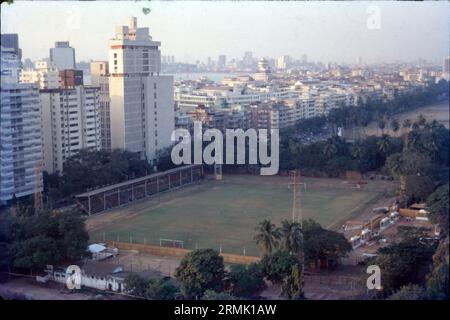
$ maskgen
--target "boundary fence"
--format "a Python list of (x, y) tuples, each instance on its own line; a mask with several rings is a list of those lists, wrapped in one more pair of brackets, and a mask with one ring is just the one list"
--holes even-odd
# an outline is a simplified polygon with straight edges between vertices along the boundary
[[(135, 250), (139, 252), (162, 256), (170, 256), (182, 258), (188, 253), (193, 250), (171, 247), (165, 247), (146, 244), (141, 244), (131, 243), (112, 241), (105, 241), (108, 245), (119, 249), (120, 250)], [(253, 256), (235, 255), (237, 254), (219, 253), (223, 258), (225, 263), (234, 264), (249, 264), (260, 261), (260, 257)]]

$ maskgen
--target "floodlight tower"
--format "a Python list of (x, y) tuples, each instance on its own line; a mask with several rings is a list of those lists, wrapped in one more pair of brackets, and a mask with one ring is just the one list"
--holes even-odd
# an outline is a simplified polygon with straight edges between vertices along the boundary
[(301, 201), (299, 192), (302, 185), (305, 189), (306, 188), (306, 184), (301, 182), (300, 179), (300, 175), (301, 177), (300, 171), (296, 170), (292, 170), (289, 172), (290, 180), (289, 186), (292, 187), (293, 192), (292, 215), (292, 221), (295, 222), (299, 222), (301, 227), (302, 227), (303, 219), (301, 205)]

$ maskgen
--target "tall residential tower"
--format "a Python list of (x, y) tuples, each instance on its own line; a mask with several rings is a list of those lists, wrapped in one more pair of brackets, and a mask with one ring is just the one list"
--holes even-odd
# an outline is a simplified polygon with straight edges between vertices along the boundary
[(111, 136), (111, 149), (123, 149), (134, 152), (139, 152), (142, 158), (146, 158), (149, 163), (153, 163), (157, 160), (159, 151), (171, 145), (170, 137), (174, 127), (173, 76), (160, 76), (161, 63), (160, 42), (153, 41), (148, 28), (137, 28), (137, 18), (131, 17), (128, 26), (117, 26), (115, 38), (109, 41), (109, 76)]
[[(42, 157), (41, 130), (41, 122), (39, 106), (39, 88), (37, 84), (22, 84), (18, 82), (18, 75), (20, 71), (20, 50), (15, 43), (4, 43), (2, 34), (1, 59), (1, 96), (0, 119), (0, 203), (4, 203), (9, 200), (33, 194), (37, 186), (35, 181), (39, 181), (37, 191), (42, 191), (42, 174), (37, 175), (36, 166), (40, 165)], [(10, 35), (18, 43), (17, 35)]]

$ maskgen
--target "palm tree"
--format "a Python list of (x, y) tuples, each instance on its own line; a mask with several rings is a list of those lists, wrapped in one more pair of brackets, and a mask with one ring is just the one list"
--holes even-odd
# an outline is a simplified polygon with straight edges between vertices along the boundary
[(430, 128), (433, 130), (437, 129), (439, 126), (439, 122), (435, 119), (434, 118), (430, 125)]
[(386, 124), (385, 119), (380, 119), (378, 122), (378, 128), (382, 130), (381, 131), (382, 135), (384, 135), (384, 130), (386, 126)]
[(358, 142), (354, 144), (351, 149), (351, 155), (356, 159), (360, 159), (363, 155), (364, 151), (363, 147), (360, 142)]
[(390, 149), (391, 145), (390, 137), (388, 135), (384, 134), (383, 135), (377, 142), (377, 145), (379, 150), (382, 154), (386, 155)]
[(407, 119), (405, 119), (402, 124), (402, 127), (407, 130), (411, 127), (411, 120)]
[(408, 136), (408, 143), (407, 145), (409, 149), (417, 149), (419, 145), (420, 134), (416, 131), (412, 131)]
[(424, 126), (426, 123), (427, 122), (425, 117), (423, 116), (425, 115), (420, 114), (418, 117), (417, 122), (419, 126)]
[(400, 128), (400, 125), (397, 119), (392, 119), (391, 123), (390, 124), (392, 130), (395, 134)]
[(334, 141), (333, 140), (329, 138), (325, 143), (323, 148), (323, 152), (326, 157), (331, 158), (334, 154), (338, 153), (336, 152), (338, 151)]
[(288, 252), (296, 254), (300, 254), (302, 249), (303, 243), (303, 235), (300, 223), (287, 220), (283, 220), (281, 229), (282, 239), (282, 248)]
[(279, 242), (281, 235), (278, 229), (270, 220), (266, 219), (259, 223), (258, 227), (256, 229), (257, 233), (254, 237), (255, 242), (256, 240), (257, 245), (261, 247), (265, 255), (270, 255), (274, 249), (278, 247)]

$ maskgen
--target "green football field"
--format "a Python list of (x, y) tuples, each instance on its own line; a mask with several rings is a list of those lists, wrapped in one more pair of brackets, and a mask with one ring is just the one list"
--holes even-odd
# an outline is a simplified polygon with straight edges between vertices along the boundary
[[(246, 176), (225, 176), (223, 181), (204, 180), (200, 184), (187, 187), (117, 209), (89, 218), (88, 227), (92, 241), (110, 240), (129, 241), (138, 243), (159, 244), (160, 238), (183, 240), (185, 248), (222, 248), (223, 252), (241, 254), (245, 251), (246, 255), (259, 255), (253, 238), (257, 223), (267, 218), (278, 224), (284, 219), (292, 219), (292, 191), (288, 186), (289, 181), (287, 177)], [(303, 217), (314, 219), (325, 227), (365, 209), (381, 193), (374, 191), (342, 187), (342, 180), (332, 179), (316, 179), (310, 181), (306, 180), (306, 188), (300, 191)]]

